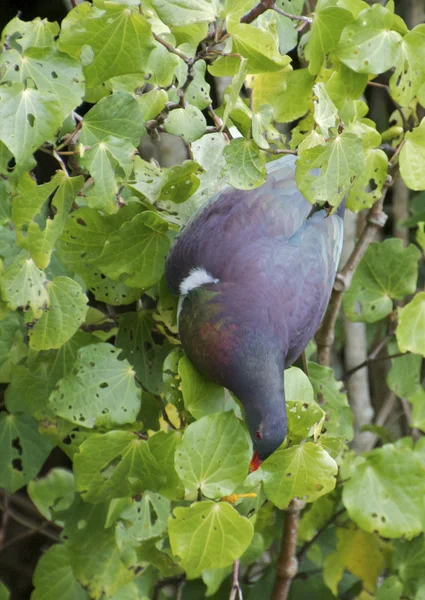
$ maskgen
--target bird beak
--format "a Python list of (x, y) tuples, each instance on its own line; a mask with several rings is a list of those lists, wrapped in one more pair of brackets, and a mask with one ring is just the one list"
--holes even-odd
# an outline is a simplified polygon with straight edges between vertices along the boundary
[(263, 461), (261, 460), (257, 451), (255, 451), (250, 462), (249, 468), (249, 472), (251, 473), (257, 470), (261, 465)]

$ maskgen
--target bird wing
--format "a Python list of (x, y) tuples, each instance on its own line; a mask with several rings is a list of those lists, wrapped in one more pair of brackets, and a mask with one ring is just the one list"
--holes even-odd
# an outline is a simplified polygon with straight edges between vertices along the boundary
[(229, 260), (249, 241), (253, 242), (259, 239), (280, 237), (284, 240), (291, 238), (302, 226), (312, 209), (311, 205), (300, 193), (295, 182), (295, 156), (286, 156), (267, 165), (268, 174), (265, 183), (260, 187), (250, 191), (227, 188), (214, 197), (196, 213), (177, 237), (168, 255), (165, 272), (168, 285), (174, 293), (179, 294), (181, 284), (195, 269), (203, 269), (213, 277), (222, 280), (225, 275)]

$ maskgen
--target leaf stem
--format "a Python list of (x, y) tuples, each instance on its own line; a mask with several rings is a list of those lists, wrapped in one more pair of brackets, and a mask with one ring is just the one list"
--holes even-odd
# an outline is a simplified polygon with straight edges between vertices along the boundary
[(342, 514), (346, 511), (345, 507), (338, 511), (331, 517), (327, 520), (323, 526), (318, 530), (311, 540), (305, 543), (302, 547), (297, 554), (297, 559), (300, 564), (310, 548), (331, 524), (335, 522), (338, 518)]

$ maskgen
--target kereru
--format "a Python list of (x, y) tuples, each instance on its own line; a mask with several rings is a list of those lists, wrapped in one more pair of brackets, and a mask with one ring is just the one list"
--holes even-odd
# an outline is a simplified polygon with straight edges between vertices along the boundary
[(246, 192), (228, 187), (216, 195), (195, 214), (177, 237), (168, 254), (165, 271), (167, 283), (172, 292), (181, 296), (179, 307), (179, 333), (184, 350), (191, 361), (204, 376), (232, 391), (243, 405), (246, 422), (259, 460), (264, 460), (280, 446), (286, 437), (287, 427), (284, 392), (284, 370), (297, 359), (317, 330), (328, 303), (334, 281), (342, 247), (344, 203), (329, 217), (325, 209), (314, 212), (311, 205), (298, 190), (295, 180), (295, 157), (285, 156), (267, 165), (267, 179), (261, 187)]

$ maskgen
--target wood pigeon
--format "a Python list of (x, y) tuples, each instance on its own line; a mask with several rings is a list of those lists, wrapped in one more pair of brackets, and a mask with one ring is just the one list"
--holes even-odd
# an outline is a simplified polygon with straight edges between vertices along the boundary
[(287, 427), (284, 393), (284, 370), (296, 360), (315, 333), (326, 309), (333, 286), (342, 246), (344, 203), (329, 217), (325, 209), (312, 211), (312, 205), (302, 196), (295, 183), (295, 156), (285, 156), (267, 165), (267, 179), (261, 187), (248, 191), (227, 188), (217, 194), (193, 216), (177, 237), (168, 254), (165, 273), (169, 290), (181, 297), (179, 305), (179, 333), (184, 350), (201, 374), (233, 392), (243, 405), (247, 424), (257, 457), (262, 461), (275, 451), (285, 439)]

